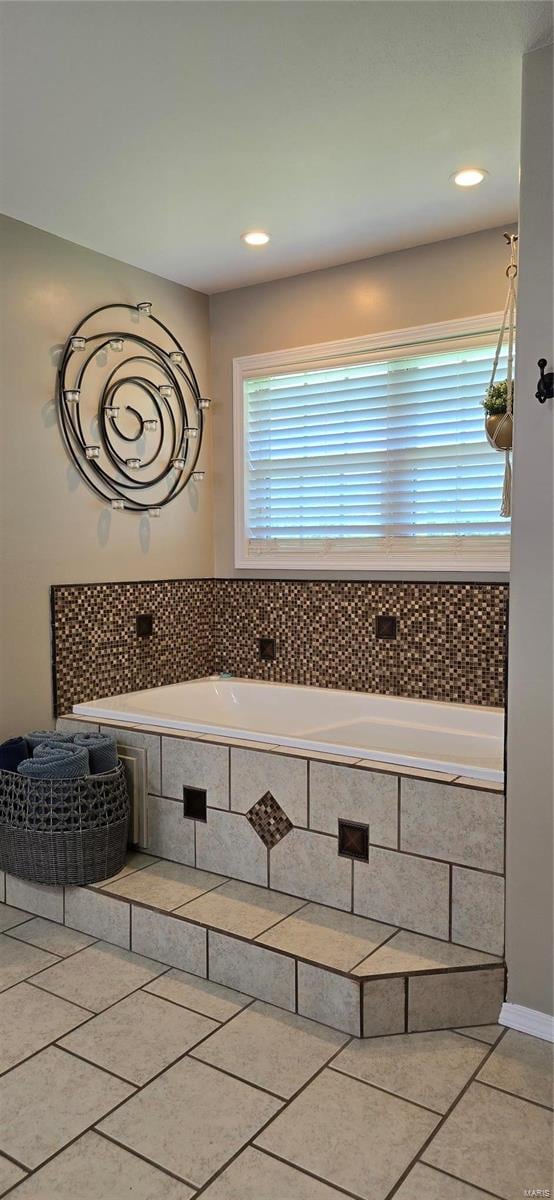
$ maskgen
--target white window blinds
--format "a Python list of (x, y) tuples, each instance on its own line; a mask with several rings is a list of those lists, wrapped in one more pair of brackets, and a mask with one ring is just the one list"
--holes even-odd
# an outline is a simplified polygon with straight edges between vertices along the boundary
[[(499, 517), (504, 457), (490, 448), (485, 438), (481, 403), (489, 381), (495, 338), (490, 336), (433, 345), (433, 353), (404, 348), (360, 362), (261, 375), (243, 380), (243, 462), (244, 543), (247, 561), (272, 559), (282, 565), (324, 565), (402, 567), (410, 569), (454, 568), (504, 569), (507, 565), (509, 522)], [(496, 377), (502, 379), (505, 362), (501, 360)]]

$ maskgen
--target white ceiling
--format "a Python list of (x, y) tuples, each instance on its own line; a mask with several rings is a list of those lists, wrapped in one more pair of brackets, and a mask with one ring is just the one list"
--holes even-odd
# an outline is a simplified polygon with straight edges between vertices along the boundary
[[(534, 0), (415, 0), (300, 2), (249, 0), (58, 2), (3, 3), (2, 210), (9, 215), (106, 254), (207, 292), (288, 275), (492, 226), (515, 218), (517, 197), (521, 55), (551, 36), (552, 5)], [(466, 164), (484, 165), (491, 174), (481, 188), (465, 191), (451, 185), (450, 172)], [(247, 248), (238, 239), (243, 230), (259, 226), (271, 231), (272, 243), (259, 251)]]

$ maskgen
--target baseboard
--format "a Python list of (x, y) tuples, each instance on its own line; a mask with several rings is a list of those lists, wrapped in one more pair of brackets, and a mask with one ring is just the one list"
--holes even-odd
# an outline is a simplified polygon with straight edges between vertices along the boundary
[(499, 1019), (499, 1024), (534, 1036), (550, 1042), (554, 1042), (554, 1016), (516, 1004), (504, 1002), (502, 1007)]

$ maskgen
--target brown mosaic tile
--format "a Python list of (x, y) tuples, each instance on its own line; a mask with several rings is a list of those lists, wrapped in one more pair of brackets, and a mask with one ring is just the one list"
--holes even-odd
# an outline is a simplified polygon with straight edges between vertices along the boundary
[[(217, 580), (215, 594), (216, 670), (260, 679), (473, 704), (498, 705), (504, 704), (504, 662), (508, 590), (505, 584), (250, 580)], [(381, 613), (398, 617), (397, 640), (379, 640), (375, 635), (376, 617)], [(261, 635), (276, 638), (276, 658), (271, 663), (259, 661), (257, 640)]]
[[(93, 698), (158, 686), (211, 674), (214, 661), (213, 580), (176, 580), (165, 581), (92, 584), (52, 587), (52, 610), (55, 710), (57, 714), (70, 710), (73, 704)], [(136, 616), (143, 613), (152, 613), (154, 633), (148, 638), (136, 636)]]
[[(508, 592), (507, 584), (333, 581), (183, 579), (164, 581), (57, 586), (52, 589), (52, 606), (56, 713), (69, 710), (73, 703), (100, 696), (157, 686), (223, 671), (251, 678), (471, 704), (496, 705), (504, 704), (504, 661)], [(397, 640), (381, 640), (374, 635), (377, 615), (397, 616)], [(259, 661), (259, 637), (275, 637), (276, 655), (274, 662)], [(136, 615), (150, 612), (154, 618), (151, 638), (137, 638)]]
[(265, 795), (258, 800), (246, 814), (247, 819), (268, 850), (271, 849), (280, 842), (293, 827), (292, 822), (269, 790)]

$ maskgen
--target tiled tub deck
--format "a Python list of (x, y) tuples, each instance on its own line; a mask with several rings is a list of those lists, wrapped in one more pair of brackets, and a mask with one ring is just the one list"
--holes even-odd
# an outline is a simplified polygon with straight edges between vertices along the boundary
[[(135, 772), (143, 766), (148, 778), (147, 832), (143, 832), (143, 854), (128, 864), (123, 877), (89, 888), (47, 889), (7, 877), (6, 901), (95, 936), (361, 1037), (496, 1022), (504, 995), (503, 935), (504, 797), (500, 788), (446, 775), (397, 774), (398, 769), (287, 751), (283, 748), (144, 728), (105, 726), (116, 731), (121, 755), (134, 757)], [(368, 862), (354, 861), (338, 854), (338, 819), (369, 825)], [(183, 786), (206, 790), (206, 821), (183, 816)], [(58, 721), (58, 728), (84, 726), (69, 716)]]

